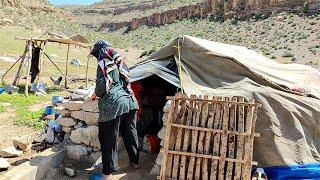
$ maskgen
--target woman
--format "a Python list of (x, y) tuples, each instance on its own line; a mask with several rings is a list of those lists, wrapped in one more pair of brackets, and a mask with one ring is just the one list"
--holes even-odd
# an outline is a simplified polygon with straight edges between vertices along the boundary
[(94, 99), (99, 96), (99, 139), (101, 146), (102, 155), (103, 173), (105, 179), (112, 179), (112, 173), (118, 170), (117, 140), (119, 132), (120, 131), (122, 137), (130, 160), (130, 164), (135, 168), (139, 168), (138, 137), (136, 127), (136, 113), (138, 109), (138, 104), (136, 99), (130, 86), (129, 75), (129, 69), (120, 55), (106, 42), (100, 40), (95, 44), (91, 53), (90, 54), (96, 57), (98, 61), (97, 75)]

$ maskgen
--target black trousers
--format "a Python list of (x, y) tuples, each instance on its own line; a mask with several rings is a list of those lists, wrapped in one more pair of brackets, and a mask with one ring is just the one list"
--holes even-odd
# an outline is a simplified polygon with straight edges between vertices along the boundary
[(122, 115), (110, 121), (104, 122), (99, 122), (99, 140), (101, 145), (102, 157), (103, 170), (103, 174), (107, 175), (117, 171), (118, 169), (118, 149), (117, 144), (119, 132), (120, 131), (122, 137), (124, 142), (125, 147), (129, 157), (130, 163), (139, 164), (138, 138), (136, 127), (136, 110), (134, 110)]

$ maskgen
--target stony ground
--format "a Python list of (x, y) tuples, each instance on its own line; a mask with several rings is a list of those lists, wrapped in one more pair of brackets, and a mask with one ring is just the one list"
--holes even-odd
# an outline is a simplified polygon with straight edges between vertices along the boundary
[[(119, 172), (115, 173), (114, 176), (115, 180), (121, 179), (122, 180), (147, 180), (156, 179), (156, 177), (149, 174), (154, 162), (156, 158), (156, 155), (147, 154), (141, 152), (140, 156), (141, 164), (141, 169), (136, 170), (129, 166), (128, 162), (128, 158), (126, 152), (122, 150), (119, 154)], [(74, 161), (66, 160), (63, 166), (57, 169), (51, 169), (48, 173), (47, 177), (45, 179), (49, 180), (53, 180), (60, 179), (58, 180), (80, 179), (78, 180), (83, 179), (83, 180), (88, 179), (92, 176), (92, 173), (88, 173), (84, 170), (92, 165), (92, 163), (81, 161)], [(68, 177), (65, 173), (64, 168), (67, 167), (75, 169), (76, 169), (76, 176), (74, 177)]]

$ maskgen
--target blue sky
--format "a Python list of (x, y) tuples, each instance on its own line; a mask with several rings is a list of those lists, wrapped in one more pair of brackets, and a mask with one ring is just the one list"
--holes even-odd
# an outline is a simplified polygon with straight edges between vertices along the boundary
[(59, 5), (74, 4), (81, 4), (86, 5), (101, 1), (102, 0), (49, 0), (49, 2), (55, 5)]

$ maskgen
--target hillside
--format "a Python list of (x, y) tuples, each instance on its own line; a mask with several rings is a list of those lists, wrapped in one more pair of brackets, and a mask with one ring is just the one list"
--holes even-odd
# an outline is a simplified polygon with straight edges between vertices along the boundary
[[(255, 12), (250, 17), (243, 20), (227, 19), (223, 22), (216, 20), (216, 16), (209, 16), (201, 19), (196, 18), (177, 20), (172, 23), (161, 26), (140, 26), (134, 31), (127, 31), (126, 27), (113, 32), (96, 32), (102, 22), (111, 21), (122, 21), (149, 15), (155, 12), (160, 12), (203, 1), (195, 0), (190, 1), (182, 0), (165, 1), (143, 0), (122, 1), (110, 0), (107, 0), (87, 6), (67, 6), (60, 8), (52, 6), (45, 1), (38, 1), (42, 8), (38, 11), (28, 10), (21, 10), (21, 8), (7, 8), (1, 10), (0, 18), (11, 18), (13, 23), (9, 26), (19, 26), (19, 31), (24, 35), (23, 28), (42, 36), (51, 31), (68, 35), (76, 33), (80, 33), (86, 37), (92, 42), (98, 39), (106, 39), (110, 41), (118, 48), (126, 50), (134, 48), (146, 51), (146, 54), (158, 49), (180, 34), (184, 34), (226, 43), (244, 46), (257, 51), (264, 55), (283, 63), (299, 63), (309, 65), (320, 68), (320, 17), (318, 9), (310, 13), (303, 12), (305, 7), (303, 6), (294, 7), (298, 10), (293, 13), (287, 12), (274, 12), (266, 14)], [(0, 54), (4, 51), (0, 47)]]

